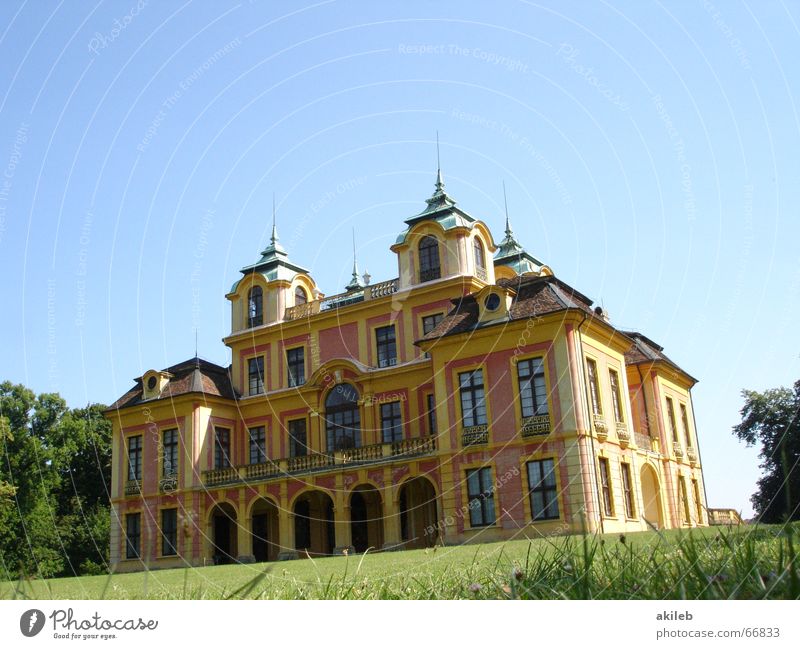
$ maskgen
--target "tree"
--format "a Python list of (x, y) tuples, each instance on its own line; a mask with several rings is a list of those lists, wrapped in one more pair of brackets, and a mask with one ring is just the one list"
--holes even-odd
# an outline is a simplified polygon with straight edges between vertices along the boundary
[(91, 405), (81, 409), (69, 409), (63, 399), (56, 394), (43, 394), (38, 396), (23, 386), (5, 382), (0, 384), (0, 577), (33, 576), (71, 575), (104, 570), (107, 563), (109, 521), (110, 447), (111, 424), (102, 417), (103, 405)]
[(733, 428), (734, 434), (749, 446), (762, 445), (759, 456), (764, 474), (758, 481), (758, 490), (750, 499), (758, 516), (763, 522), (774, 523), (800, 519), (800, 380), (794, 384), (794, 389), (780, 388), (767, 390), (762, 393), (746, 390), (741, 391), (746, 402), (740, 412), (743, 420)]

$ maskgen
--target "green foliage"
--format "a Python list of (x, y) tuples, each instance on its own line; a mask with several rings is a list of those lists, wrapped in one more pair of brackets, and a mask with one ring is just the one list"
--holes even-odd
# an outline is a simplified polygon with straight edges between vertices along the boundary
[(800, 599), (800, 577), (792, 538), (798, 532), (797, 525), (699, 529), (598, 536), (547, 538), (451, 547), (270, 563), (220, 566), (0, 584), (0, 597), (101, 599), (413, 599)]
[(746, 402), (741, 410), (742, 422), (733, 428), (735, 435), (749, 446), (760, 445), (761, 467), (765, 473), (758, 482), (759, 491), (750, 498), (761, 521), (769, 523), (800, 519), (800, 381), (797, 381), (793, 390), (786, 388), (769, 389), (762, 393), (746, 390), (741, 392)]
[(95, 404), (79, 409), (69, 409), (63, 399), (56, 394), (43, 394), (38, 396), (23, 386), (5, 382), (0, 385), (0, 573), (10, 577), (96, 573), (98, 568), (107, 564), (109, 524), (109, 499), (111, 426), (102, 415), (103, 406)]

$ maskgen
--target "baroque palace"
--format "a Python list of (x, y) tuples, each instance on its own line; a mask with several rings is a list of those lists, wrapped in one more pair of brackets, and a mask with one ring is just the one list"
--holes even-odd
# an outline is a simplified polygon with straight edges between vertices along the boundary
[(165, 369), (147, 371), (106, 413), (113, 425), (111, 560), (116, 571), (233, 562), (245, 562), (497, 540), (579, 532), (622, 532), (709, 524), (690, 390), (696, 382), (641, 333), (617, 330), (602, 309), (556, 276), (517, 242), (506, 217), (505, 237), (497, 244), (487, 226), (458, 207), (446, 191), (440, 171), (425, 210), (409, 218), (391, 250), (397, 257), (399, 277), (375, 284), (359, 276), (355, 262), (352, 279), (340, 295), (323, 296), (308, 270), (290, 260), (273, 227), (271, 243), (230, 289), (231, 333), (224, 339), (233, 360), (227, 369), (196, 357)]

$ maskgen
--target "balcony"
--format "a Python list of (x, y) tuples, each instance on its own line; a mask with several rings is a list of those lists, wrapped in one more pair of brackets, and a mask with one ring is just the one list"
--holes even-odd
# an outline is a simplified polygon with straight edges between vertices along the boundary
[(641, 451), (650, 451), (658, 453), (658, 440), (655, 438), (651, 438), (649, 434), (636, 431), (634, 431), (634, 439), (637, 446)]
[(178, 478), (176, 473), (172, 473), (162, 477), (159, 482), (159, 491), (163, 493), (169, 493), (177, 490), (178, 482)]
[(366, 294), (365, 299), (376, 299), (396, 293), (399, 286), (399, 278), (367, 286), (365, 290)]
[(698, 459), (696, 451), (693, 446), (689, 446), (686, 450), (686, 456), (689, 461), (692, 465), (696, 464)]
[(264, 463), (217, 469), (203, 472), (203, 482), (205, 486), (211, 487), (244, 482), (272, 480), (290, 476), (335, 470), (344, 467), (394, 462), (410, 457), (433, 454), (437, 450), (436, 437), (422, 437), (402, 440), (397, 442), (365, 446), (337, 451), (332, 454), (320, 453), (268, 461)]
[(477, 267), (476, 270), (476, 277), (485, 282), (488, 281), (488, 276), (487, 271), (485, 268)]
[(339, 309), (355, 304), (388, 296), (396, 293), (399, 287), (399, 277), (356, 290), (334, 295), (287, 308), (284, 313), (284, 319), (289, 321), (310, 317), (324, 311)]
[(681, 445), (677, 441), (673, 441), (673, 452), (675, 456), (678, 460), (682, 460), (684, 456), (684, 451)]
[(550, 433), (552, 429), (549, 415), (545, 414), (546, 415), (540, 415), (527, 417), (522, 420), (522, 427), (521, 431), (522, 437), (529, 437), (539, 435), (545, 435)]
[(621, 447), (624, 448), (628, 446), (630, 442), (630, 434), (628, 430), (627, 425), (623, 422), (616, 422), (616, 431), (619, 442)]
[(463, 428), (462, 437), (462, 445), (467, 446), (484, 444), (488, 444), (488, 425), (477, 425), (475, 426), (467, 426)]
[(127, 496), (133, 495), (137, 495), (141, 494), (141, 485), (140, 480), (134, 479), (126, 481), (124, 488), (124, 494)]
[(210, 486), (235, 482), (239, 480), (239, 473), (237, 469), (233, 467), (227, 467), (203, 472), (203, 480), (206, 485)]
[(606, 441), (608, 434), (608, 427), (604, 418), (601, 414), (595, 413), (593, 416), (593, 421), (594, 429), (600, 441)]

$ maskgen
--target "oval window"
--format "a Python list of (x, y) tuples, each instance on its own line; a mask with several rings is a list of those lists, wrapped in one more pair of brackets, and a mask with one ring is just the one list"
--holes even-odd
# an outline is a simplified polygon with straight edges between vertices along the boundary
[(485, 298), (484, 302), (485, 308), (489, 311), (493, 311), (497, 310), (500, 305), (500, 296), (495, 293), (491, 293)]
[(154, 390), (157, 384), (157, 380), (156, 376), (150, 376), (147, 382), (147, 386), (149, 390)]

